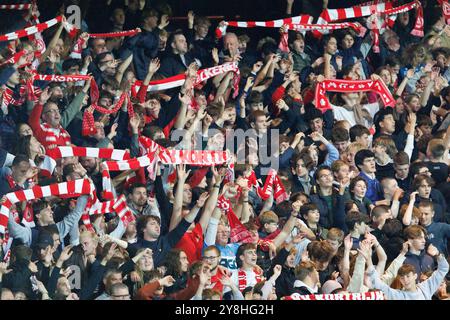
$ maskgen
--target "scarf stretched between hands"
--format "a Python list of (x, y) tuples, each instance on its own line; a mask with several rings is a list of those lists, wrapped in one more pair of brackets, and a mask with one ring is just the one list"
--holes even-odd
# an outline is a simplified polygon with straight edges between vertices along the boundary
[(120, 160), (126, 160), (130, 159), (130, 155), (128, 151), (115, 149), (105, 148), (76, 147), (60, 146), (53, 149), (48, 149), (45, 156), (43, 161), (39, 167), (41, 170), (41, 175), (48, 177), (52, 175), (55, 168), (57, 164), (56, 161), (58, 159), (70, 157), (90, 157), (103, 159)]
[(148, 143), (146, 146), (147, 150), (146, 154), (140, 157), (127, 160), (117, 161), (107, 161), (102, 163), (101, 166), (103, 189), (103, 193), (102, 195), (104, 199), (111, 199), (113, 196), (113, 189), (109, 171), (119, 171), (134, 170), (142, 168), (148, 168), (150, 172), (150, 176), (154, 181), (156, 173), (155, 166), (159, 160), (162, 164), (169, 164), (173, 165), (180, 164), (186, 164), (196, 166), (211, 166), (229, 162), (231, 158), (229, 152), (225, 151), (190, 150), (170, 150), (163, 147), (148, 139)]
[[(235, 73), (235, 77), (233, 79), (233, 86), (234, 90), (233, 97), (235, 98), (239, 92), (240, 71), (237, 62), (229, 62), (221, 65), (205, 69), (198, 70), (196, 80), (194, 84), (196, 86), (207, 80), (216, 76), (230, 71)], [(150, 82), (147, 91), (149, 92), (165, 90), (173, 88), (182, 86), (184, 84), (186, 77), (185, 73), (163, 79)], [(138, 95), (139, 90), (142, 85), (142, 81), (136, 81), (131, 88), (132, 96), (135, 97)]]
[(339, 92), (343, 93), (347, 92), (362, 92), (373, 91), (379, 94), (385, 106), (389, 106), (393, 107), (395, 104), (395, 100), (390, 92), (382, 80), (337, 80), (327, 79), (316, 84), (315, 98), (316, 108), (323, 112), (332, 109), (331, 105), (326, 95), (327, 91)]
[[(372, 31), (373, 47), (374, 52), (379, 52), (379, 35), (385, 31), (387, 27), (393, 27), (398, 13), (405, 12), (416, 8), (416, 19), (414, 27), (410, 34), (420, 37), (423, 37), (423, 10), (420, 2), (417, 0), (395, 8), (391, 2), (384, 2), (380, 3), (377, 1), (355, 6), (349, 8), (329, 9), (324, 10), (319, 17), (317, 23), (320, 24), (326, 24), (333, 21), (345, 20), (352, 18), (358, 18), (370, 16), (368, 20), (368, 28)], [(313, 32), (315, 36), (319, 37), (324, 34), (329, 32), (326, 30), (317, 30)], [(384, 15), (384, 20), (379, 16)]]
[[(63, 16), (59, 16), (57, 17), (42, 23), (28, 27), (24, 29), (15, 31), (4, 35), (0, 35), (0, 41), (9, 41), (14, 40), (39, 33), (40, 33), (62, 21)], [(64, 27), (69, 34), (72, 38), (76, 33), (77, 29), (67, 23), (64, 23)]]
[(0, 233), (4, 234), (7, 227), (10, 210), (13, 204), (23, 201), (26, 201), (43, 198), (51, 196), (64, 196), (77, 197), (83, 194), (88, 195), (92, 195), (94, 188), (89, 180), (85, 179), (81, 179), (77, 180), (62, 183), (54, 184), (47, 186), (35, 186), (30, 189), (11, 192), (5, 195), (6, 200), (0, 207)]
[(280, 28), (284, 25), (299, 24), (311, 24), (313, 20), (313, 17), (309, 15), (302, 15), (293, 17), (275, 20), (265, 21), (226, 21), (224, 26), (218, 26), (215, 32), (217, 40), (221, 38), (226, 34), (227, 27), (232, 26), (230, 27), (247, 28), (261, 27), (276, 28)]

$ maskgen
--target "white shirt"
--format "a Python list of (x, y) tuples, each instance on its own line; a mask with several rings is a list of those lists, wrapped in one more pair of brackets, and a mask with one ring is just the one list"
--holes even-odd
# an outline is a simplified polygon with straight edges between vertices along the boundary
[[(333, 110), (334, 118), (338, 121), (343, 120), (347, 120), (350, 124), (351, 127), (357, 124), (355, 118), (353, 111), (349, 111), (344, 108), (340, 106), (331, 105)], [(375, 103), (362, 105), (363, 108), (367, 110), (370, 114), (372, 118), (373, 118), (375, 114), (379, 111), (380, 106), (378, 102)], [(371, 127), (373, 123), (370, 123), (366, 120), (364, 120), (364, 124), (367, 128)]]

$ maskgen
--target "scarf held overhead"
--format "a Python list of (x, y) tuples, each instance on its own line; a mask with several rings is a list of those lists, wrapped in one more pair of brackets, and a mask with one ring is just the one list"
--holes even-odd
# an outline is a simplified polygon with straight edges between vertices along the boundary
[(331, 105), (326, 94), (327, 91), (346, 93), (353, 92), (363, 92), (372, 91), (379, 94), (385, 106), (389, 106), (393, 107), (395, 104), (395, 100), (389, 90), (381, 79), (375, 80), (337, 80), (327, 79), (317, 84), (315, 94), (316, 108), (323, 112), (332, 109)]

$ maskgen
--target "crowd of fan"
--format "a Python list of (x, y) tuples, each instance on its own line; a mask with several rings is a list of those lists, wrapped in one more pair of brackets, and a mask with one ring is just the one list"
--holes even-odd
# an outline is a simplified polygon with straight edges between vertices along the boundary
[[(154, 181), (141, 172), (112, 175), (116, 195), (124, 194), (136, 220), (126, 224), (113, 212), (89, 216), (95, 232), (87, 229), (81, 218), (89, 196), (74, 198), (53, 197), (17, 204), (8, 221), (7, 236), (1, 233), (0, 299), (111, 300), (125, 299), (264, 300), (283, 299), (292, 295), (360, 293), (381, 290), (387, 299), (448, 299), (447, 281), (450, 226), (449, 182), (450, 26), (445, 23), (439, 4), (427, 0), (424, 38), (411, 35), (415, 11), (399, 14), (393, 28), (381, 33), (379, 54), (372, 51), (371, 32), (362, 36), (349, 29), (337, 30), (318, 39), (310, 33), (289, 32), (289, 52), (280, 50), (271, 28), (259, 28), (256, 33), (230, 27), (222, 39), (214, 39), (215, 23), (190, 11), (179, 29), (170, 18), (171, 7), (163, 4), (151, 8), (153, 1), (97, 1), (82, 12), (81, 37), (87, 40), (79, 57), (72, 51), (75, 40), (68, 37), (61, 23), (43, 33), (47, 51), (35, 57), (36, 44), (26, 38), (1, 44), (1, 62), (10, 57), (10, 44), (30, 52), (15, 63), (0, 66), (0, 84), (18, 95), (23, 80), (30, 76), (30, 66), (20, 67), (30, 60), (40, 74), (91, 74), (100, 89), (99, 105), (110, 109), (135, 80), (142, 80), (143, 94), (131, 98), (135, 115), (130, 119), (125, 106), (112, 115), (94, 111), (96, 134), (82, 136), (83, 111), (90, 110), (89, 81), (67, 82), (34, 81), (42, 91), (36, 101), (25, 98), (22, 105), (2, 108), (0, 122), (0, 197), (17, 190), (86, 178), (93, 182), (101, 200), (102, 182), (101, 159), (89, 157), (60, 158), (51, 178), (42, 176), (39, 166), (48, 150), (65, 145), (128, 150), (133, 159), (144, 154), (140, 138), (146, 137), (169, 149), (225, 150), (225, 143), (236, 129), (253, 130), (256, 134), (228, 151), (245, 155), (234, 164), (234, 182), (227, 179), (228, 166), (202, 167), (158, 164)], [(323, 113), (315, 107), (315, 86), (324, 79), (383, 80), (396, 100), (395, 107), (385, 107), (375, 94), (358, 92), (328, 94), (333, 109)], [(254, 175), (262, 187), (266, 179), (263, 169), (272, 165), (260, 162), (261, 151), (271, 150), (272, 143), (278, 146), (271, 158), (276, 163), (278, 175), (289, 198), (277, 204), (273, 195), (264, 201), (248, 181)], [(239, 62), (240, 84), (237, 97), (233, 98), (234, 72), (218, 75), (199, 86), (194, 86), (196, 71), (228, 62)], [(230, 242), (236, 231), (229, 223), (226, 211), (217, 206), (219, 198), (230, 200), (234, 213), (252, 236), (252, 241)], [(185, 73), (188, 78), (180, 88), (145, 93), (150, 82)], [(139, 28), (141, 32), (131, 37), (89, 38), (88, 32), (114, 32)], [(19, 15), (10, 31), (23, 29), (32, 12)], [(293, 0), (287, 0), (279, 18), (306, 13), (292, 11)], [(24, 210), (33, 210), (35, 227), (21, 223)], [(271, 139), (275, 129), (279, 134), (279, 144)]]

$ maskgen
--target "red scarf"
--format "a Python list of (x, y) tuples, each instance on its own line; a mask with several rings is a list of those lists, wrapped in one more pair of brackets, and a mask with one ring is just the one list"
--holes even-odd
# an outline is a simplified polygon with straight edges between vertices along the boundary
[(326, 91), (341, 92), (362, 92), (373, 91), (379, 94), (385, 106), (395, 106), (395, 100), (389, 90), (386, 86), (382, 80), (339, 80), (327, 79), (316, 84), (315, 100), (315, 104), (317, 109), (321, 110), (323, 114), (327, 110), (332, 109), (331, 105), (326, 95)]
[[(31, 228), (35, 226), (32, 205), (31, 201), (28, 201), (23, 211), (22, 218), (22, 222), (23, 224), (28, 226)], [(19, 190), (23, 190), (23, 188), (16, 183), (11, 175), (6, 175), (6, 178), (11, 189), (15, 191)], [(20, 218), (19, 218), (17, 210), (11, 210), (13, 211), (13, 215), (17, 223), (19, 223)], [(30, 189), (33, 185), (34, 184), (32, 179), (28, 179), (27, 181)]]
[(280, 28), (284, 25), (289, 24), (311, 24), (313, 20), (313, 17), (309, 15), (301, 15), (299, 16), (293, 17), (275, 20), (265, 21), (226, 21), (225, 25), (221, 27), (222, 26), (217, 26), (215, 33), (217, 38), (219, 39), (225, 35), (228, 26), (234, 27), (245, 28), (263, 27), (274, 28)]
[[(241, 292), (243, 291), (248, 287), (247, 274), (245, 271), (240, 268), (238, 271), (238, 285), (239, 289)], [(262, 281), (262, 276), (260, 273), (259, 269), (255, 268), (254, 268), (252, 272), (254, 272), (256, 281), (258, 283)]]
[[(260, 187), (257, 181), (255, 172), (253, 170), (248, 179), (248, 186), (250, 187), (255, 186), (258, 196), (265, 202), (274, 191), (274, 198), (277, 204), (286, 200), (288, 197), (283, 184), (277, 174), (276, 170), (270, 170), (270, 171), (266, 178), (263, 188)], [(272, 189), (275, 188), (275, 190)]]
[(253, 243), (254, 239), (253, 234), (248, 230), (246, 228), (240, 221), (235, 214), (232, 208), (231, 202), (222, 195), (218, 198), (217, 207), (225, 212), (227, 216), (230, 227), (230, 241), (233, 243)]

